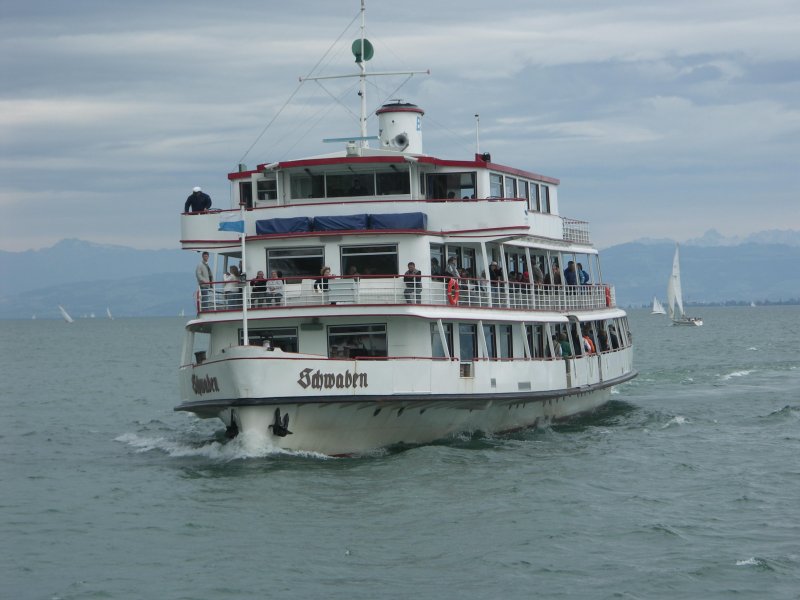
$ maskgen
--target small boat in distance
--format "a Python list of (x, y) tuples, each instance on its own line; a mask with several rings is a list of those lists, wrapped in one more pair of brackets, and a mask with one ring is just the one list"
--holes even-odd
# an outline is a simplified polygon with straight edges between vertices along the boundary
[(674, 253), (672, 272), (668, 284), (667, 291), (668, 313), (674, 325), (685, 325), (702, 326), (703, 322), (701, 318), (695, 317), (689, 317), (685, 315), (683, 304), (679, 256), (679, 249), (676, 243), (675, 255)]
[(64, 320), (68, 323), (72, 323), (75, 321), (74, 320), (60, 304), (58, 308)]
[(109, 307), (107, 307), (106, 312), (108, 319), (112, 320), (114, 319), (111, 312)]
[(653, 299), (653, 303), (652, 307), (651, 314), (661, 315), (665, 315), (666, 311), (664, 307), (658, 299), (654, 295)]

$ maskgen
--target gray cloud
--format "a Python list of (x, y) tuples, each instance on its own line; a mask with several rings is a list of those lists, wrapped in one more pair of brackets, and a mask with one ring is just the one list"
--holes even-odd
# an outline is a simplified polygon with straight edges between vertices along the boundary
[[(401, 6), (369, 0), (367, 25), (377, 52), (370, 69), (432, 69), (432, 77), (415, 77), (397, 94), (425, 107), (425, 151), (442, 157), (467, 158), (474, 152), (474, 113), (481, 113), (481, 145), (499, 162), (561, 178), (561, 211), (568, 216), (590, 220), (594, 239), (603, 245), (645, 236), (696, 237), (713, 226), (729, 236), (767, 228), (800, 228), (797, 176), (800, 134), (800, 6), (788, 1), (704, 3), (670, 2), (553, 3), (464, 0), (455, 12), (448, 4), (410, 0)], [(304, 76), (358, 12), (357, 1), (235, 2), (121, 2), (40, 0), (28, 3), (2, 1), (0, 29), (0, 103), (0, 248), (17, 249), (47, 245), (64, 236), (150, 247), (175, 247), (178, 235), (178, 211), (189, 189), (198, 183), (211, 192), (217, 205), (228, 204), (227, 174)], [(249, 164), (331, 151), (320, 139), (355, 132), (355, 120), (315, 84), (305, 84), (290, 107), (246, 157)], [(322, 67), (329, 73), (352, 68), (349, 44), (357, 32), (351, 28)], [(357, 100), (350, 80), (325, 86), (356, 111)], [(373, 106), (391, 94), (399, 81), (377, 81), (368, 94)]]

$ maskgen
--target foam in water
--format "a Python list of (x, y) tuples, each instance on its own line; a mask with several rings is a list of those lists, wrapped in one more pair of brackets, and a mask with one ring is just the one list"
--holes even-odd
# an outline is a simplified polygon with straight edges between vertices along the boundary
[(751, 557), (745, 560), (737, 560), (736, 562), (736, 566), (750, 566), (757, 565), (760, 563), (759, 562), (755, 557)]
[(663, 430), (674, 425), (683, 425), (689, 423), (689, 421), (685, 416), (677, 415), (672, 418), (666, 423), (662, 427)]
[(735, 371), (721, 377), (722, 381), (727, 381), (735, 377), (743, 377), (748, 375), (752, 373), (752, 370), (743, 370), (739, 371)]
[(115, 440), (129, 445), (141, 453), (155, 450), (163, 452), (172, 457), (205, 457), (213, 460), (228, 461), (253, 458), (261, 458), (278, 455), (322, 459), (332, 458), (320, 453), (288, 450), (274, 446), (268, 437), (256, 434), (248, 433), (241, 434), (234, 439), (224, 444), (216, 441), (211, 441), (197, 445), (178, 440), (173, 440), (162, 437), (146, 437), (133, 433), (127, 433), (118, 436)]

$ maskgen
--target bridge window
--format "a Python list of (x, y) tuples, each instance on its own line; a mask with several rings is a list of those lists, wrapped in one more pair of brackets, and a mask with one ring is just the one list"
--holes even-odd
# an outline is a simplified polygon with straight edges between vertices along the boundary
[(490, 173), (490, 189), (489, 198), (503, 198), (504, 196), (503, 175), (496, 173)]
[(409, 172), (401, 170), (396, 172), (376, 173), (377, 195), (401, 195), (410, 194), (410, 179)]
[(316, 175), (309, 173), (291, 174), (290, 183), (291, 197), (294, 199), (318, 198), (325, 198), (325, 179), (323, 175)]
[(541, 211), (545, 213), (551, 213), (550, 199), (549, 186), (542, 184), (541, 187)]
[(505, 177), (505, 182), (504, 197), (511, 198), (517, 198), (517, 179), (512, 177)]
[(328, 198), (341, 197), (348, 197), (374, 195), (375, 191), (375, 178), (374, 173), (359, 174), (349, 173), (344, 173), (340, 174), (327, 174), (325, 187)]
[(541, 212), (540, 191), (540, 186), (536, 183), (531, 183), (530, 186), (529, 207), (530, 211)]
[(475, 198), (476, 190), (476, 172), (458, 172), (452, 173), (431, 174), (427, 176), (427, 199), (470, 199)]

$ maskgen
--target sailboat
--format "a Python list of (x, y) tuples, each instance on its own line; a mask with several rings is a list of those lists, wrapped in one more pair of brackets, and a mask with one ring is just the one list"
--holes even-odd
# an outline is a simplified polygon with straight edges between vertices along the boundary
[(701, 326), (703, 323), (702, 319), (697, 317), (689, 317), (685, 315), (682, 296), (679, 255), (679, 247), (676, 245), (671, 276), (668, 282), (667, 291), (668, 313), (674, 325), (688, 325)]
[(73, 319), (61, 305), (59, 305), (58, 308), (64, 320), (68, 323), (73, 323), (74, 321)]
[(107, 307), (106, 312), (108, 319), (113, 320), (113, 317), (109, 307)]
[(653, 299), (653, 303), (652, 307), (651, 314), (664, 315), (666, 314), (666, 310), (659, 300), (654, 295)]

